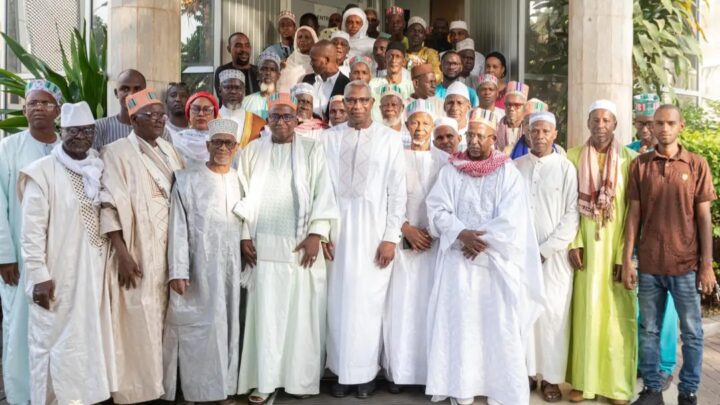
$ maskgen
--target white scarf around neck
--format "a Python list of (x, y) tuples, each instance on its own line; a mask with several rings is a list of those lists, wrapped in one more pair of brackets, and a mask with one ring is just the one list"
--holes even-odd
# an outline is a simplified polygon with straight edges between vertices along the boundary
[(87, 157), (82, 160), (77, 160), (70, 157), (64, 150), (61, 143), (55, 146), (52, 151), (52, 155), (67, 169), (77, 174), (82, 176), (84, 193), (91, 200), (94, 206), (100, 205), (100, 180), (104, 167), (103, 161), (98, 157), (98, 153), (93, 149), (89, 149)]

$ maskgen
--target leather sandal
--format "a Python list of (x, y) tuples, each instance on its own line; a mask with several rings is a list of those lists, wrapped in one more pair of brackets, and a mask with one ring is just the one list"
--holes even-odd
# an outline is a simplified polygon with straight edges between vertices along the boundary
[(540, 387), (541, 387), (541, 391), (543, 399), (546, 402), (553, 403), (558, 402), (562, 400), (562, 393), (559, 388), (558, 384), (552, 384), (544, 380), (542, 380)]
[(261, 405), (266, 403), (268, 399), (272, 394), (270, 394), (260, 393), (256, 388), (248, 397), (248, 402), (251, 404), (257, 405)]

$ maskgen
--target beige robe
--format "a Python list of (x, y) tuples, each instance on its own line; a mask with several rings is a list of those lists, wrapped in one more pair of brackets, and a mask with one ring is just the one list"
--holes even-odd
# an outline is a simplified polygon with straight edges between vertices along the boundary
[(102, 155), (105, 166), (102, 182), (101, 198), (102, 202), (100, 233), (105, 234), (119, 230), (131, 255), (143, 273), (139, 286), (134, 289), (121, 288), (118, 281), (118, 261), (112, 248), (107, 266), (118, 382), (118, 390), (113, 393), (114, 402), (119, 404), (142, 402), (159, 398), (163, 393), (162, 333), (168, 295), (167, 278), (167, 237), (170, 192), (172, 181), (172, 172), (183, 167), (182, 159), (176, 150), (166, 141), (157, 138), (158, 148), (154, 149), (133, 133), (127, 137), (106, 146)]

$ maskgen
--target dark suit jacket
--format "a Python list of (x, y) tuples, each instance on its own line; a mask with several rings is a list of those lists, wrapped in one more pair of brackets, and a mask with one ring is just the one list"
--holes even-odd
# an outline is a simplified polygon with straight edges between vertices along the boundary
[[(349, 78), (340, 72), (338, 77), (335, 82), (334, 86), (331, 93), (331, 97), (338, 95), (343, 95), (346, 85), (350, 82)], [(315, 72), (304, 76), (301, 82), (307, 83), (311, 85), (315, 85), (316, 76)], [(329, 116), (329, 102), (328, 106), (324, 112), (324, 121), (327, 121)]]

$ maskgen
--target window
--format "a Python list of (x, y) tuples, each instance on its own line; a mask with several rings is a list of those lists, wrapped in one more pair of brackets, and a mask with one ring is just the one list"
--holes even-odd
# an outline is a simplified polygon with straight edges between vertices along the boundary
[(527, 0), (527, 9), (524, 33), (525, 37), (525, 42), (524, 82), (530, 86), (532, 98), (537, 98), (548, 104), (550, 110), (555, 114), (558, 121), (558, 143), (565, 145), (566, 141), (568, 86), (568, 0)]
[(215, 0), (182, 0), (181, 15), (181, 71), (182, 80), (187, 83), (191, 91), (205, 90), (212, 92), (215, 56), (215, 24), (214, 20)]

